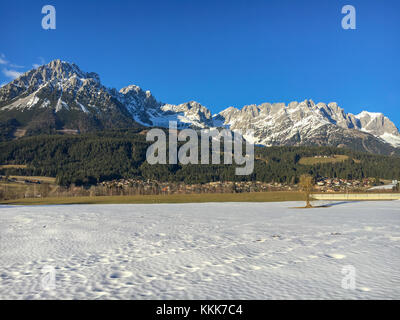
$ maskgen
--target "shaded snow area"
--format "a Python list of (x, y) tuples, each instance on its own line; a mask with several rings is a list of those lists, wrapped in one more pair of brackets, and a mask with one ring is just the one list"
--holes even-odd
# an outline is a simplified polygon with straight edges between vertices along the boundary
[(400, 298), (400, 201), (386, 202), (335, 202), (330, 208), (300, 209), (293, 208), (305, 204), (297, 202), (273, 203), (229, 203), (128, 205), (0, 206), (0, 299), (266, 299), (351, 299)]

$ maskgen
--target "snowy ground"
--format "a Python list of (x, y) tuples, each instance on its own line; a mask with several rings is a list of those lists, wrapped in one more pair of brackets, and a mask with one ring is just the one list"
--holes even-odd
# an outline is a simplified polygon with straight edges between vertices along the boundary
[[(0, 206), (0, 299), (238, 299), (283, 299), (288, 298), (345, 299), (359, 298), (363, 299), (400, 298), (400, 201), (386, 202), (369, 202), (335, 203), (331, 208), (305, 209), (294, 209), (304, 203), (224, 203), (202, 204), (33, 206)], [(355, 268), (355, 290), (342, 288), (342, 268), (349, 265)], [(55, 268), (55, 288), (44, 290), (42, 269), (48, 266)]]

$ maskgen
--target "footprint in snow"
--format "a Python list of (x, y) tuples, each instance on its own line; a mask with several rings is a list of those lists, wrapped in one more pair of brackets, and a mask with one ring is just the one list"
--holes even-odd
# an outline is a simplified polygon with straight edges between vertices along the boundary
[(132, 273), (128, 271), (119, 271), (111, 273), (109, 277), (113, 279), (117, 279), (125, 277), (128, 277), (132, 275)]
[(335, 259), (344, 259), (346, 256), (342, 254), (334, 253), (330, 254), (326, 254), (327, 257)]

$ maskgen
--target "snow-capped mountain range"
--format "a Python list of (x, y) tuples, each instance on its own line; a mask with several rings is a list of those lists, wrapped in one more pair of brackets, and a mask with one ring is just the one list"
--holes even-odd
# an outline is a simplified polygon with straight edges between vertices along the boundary
[(241, 109), (230, 107), (214, 115), (205, 106), (193, 101), (177, 105), (168, 104), (157, 101), (149, 91), (145, 91), (133, 84), (120, 90), (107, 88), (102, 85), (98, 74), (83, 72), (74, 64), (55, 59), (48, 64), (29, 71), (0, 89), (0, 121), (11, 123), (18, 130), (24, 133), (63, 131), (87, 132), (87, 131), (111, 128), (122, 128), (139, 125), (167, 127), (170, 120), (177, 121), (179, 127), (209, 128), (214, 127), (224, 127), (233, 130), (254, 130), (254, 136), (248, 138), (251, 142), (262, 145), (321, 145), (344, 146), (360, 150), (382, 153), (391, 153), (396, 148), (400, 148), (400, 134), (393, 122), (382, 114), (364, 111), (357, 115), (347, 113), (335, 103), (315, 103), (311, 100), (286, 104), (280, 103), (264, 103), (260, 105), (248, 105)]

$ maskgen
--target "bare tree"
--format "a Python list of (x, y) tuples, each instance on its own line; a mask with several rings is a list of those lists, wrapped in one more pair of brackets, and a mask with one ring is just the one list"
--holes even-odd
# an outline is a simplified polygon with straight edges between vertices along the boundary
[(299, 185), (301, 189), (305, 194), (306, 198), (306, 208), (311, 208), (312, 206), (310, 202), (311, 198), (311, 194), (313, 190), (314, 185), (314, 181), (313, 177), (307, 174), (304, 174), (300, 176), (300, 178)]

